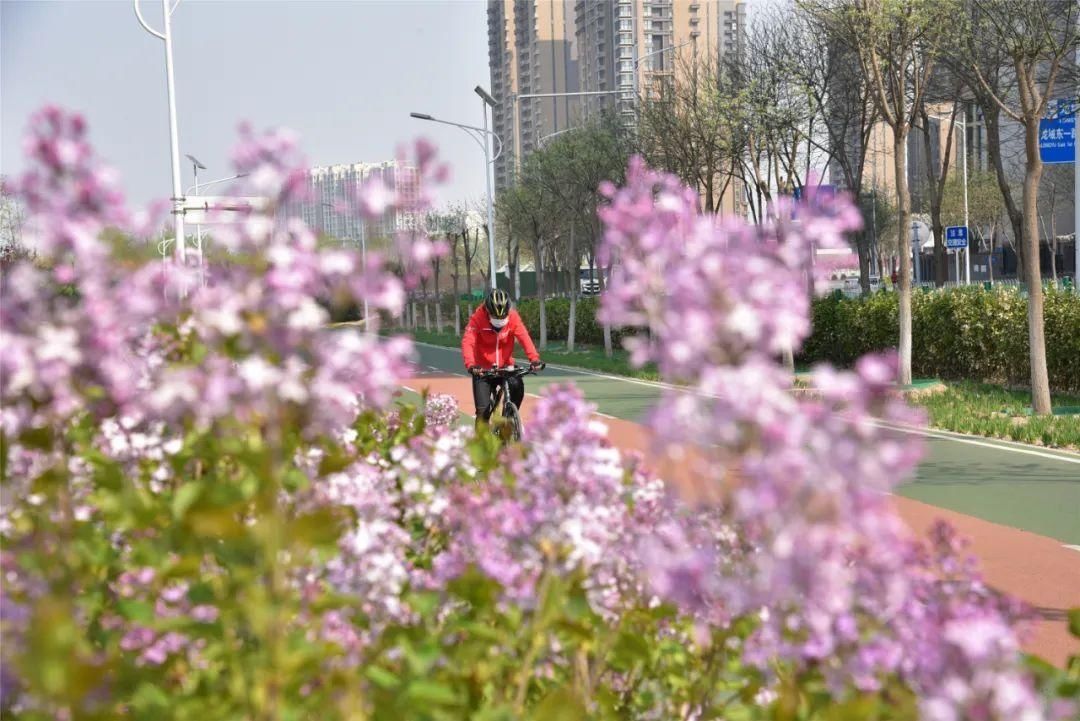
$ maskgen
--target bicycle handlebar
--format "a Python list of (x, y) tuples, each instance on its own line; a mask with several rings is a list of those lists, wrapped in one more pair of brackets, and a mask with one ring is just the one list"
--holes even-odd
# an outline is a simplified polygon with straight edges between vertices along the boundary
[(537, 370), (530, 366), (522, 366), (518, 365), (502, 367), (494, 367), (490, 369), (483, 370), (479, 373), (479, 377), (484, 378), (500, 378), (523, 377), (527, 375), (533, 374), (539, 370), (546, 368), (546, 363), (542, 363)]

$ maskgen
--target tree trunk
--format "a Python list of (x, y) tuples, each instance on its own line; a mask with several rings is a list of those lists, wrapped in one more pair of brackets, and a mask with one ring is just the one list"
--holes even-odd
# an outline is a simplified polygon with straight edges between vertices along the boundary
[[(612, 333), (610, 323), (605, 321), (603, 324), (603, 339), (605, 356), (609, 358), (613, 357), (613, 344)], [(610, 277), (612, 264), (610, 260), (606, 270), (601, 270), (600, 282), (602, 291), (606, 286), (606, 279)]]
[(994, 281), (993, 270), (993, 263), (997, 225), (996, 220), (992, 225), (990, 230), (989, 249), (989, 255), (987, 264), (989, 280), (992, 286)]
[(456, 336), (461, 337), (461, 331), (460, 297), (459, 288), (459, 268), (457, 246), (457, 238), (455, 233), (452, 248), (452, 270), (451, 274), (452, 280), (454, 317), (454, 331)]
[(1023, 235), (1024, 218), (1022, 210), (1016, 206), (1004, 168), (1001, 156), (1000, 131), (1000, 108), (993, 99), (978, 95), (977, 99), (984, 116), (984, 123), (986, 134), (988, 160), (994, 170), (1013, 232), (1015, 241), (1014, 247), (1017, 251), (1018, 265), (1018, 276), (1023, 277), (1024, 262), (1021, 239)]
[(904, 387), (912, 383), (912, 310), (911, 287), (912, 253), (911, 244), (908, 240), (911, 220), (911, 204), (906, 175), (905, 161), (907, 133), (896, 130), (894, 134), (894, 167), (896, 176), (898, 224), (899, 288), (899, 368), (898, 383)]
[(441, 334), (443, 331), (443, 325), (441, 309), (442, 296), (440, 282), (441, 258), (436, 257), (434, 264), (434, 277), (435, 299), (435, 320), (437, 333)]
[(536, 265), (536, 281), (539, 304), (539, 321), (540, 325), (539, 340), (539, 346), (541, 350), (546, 350), (548, 333), (546, 314), (546, 296), (544, 280), (544, 276), (543, 255), (541, 251), (539, 237), (534, 242)]
[[(576, 318), (577, 298), (579, 286), (579, 282), (576, 278), (572, 278), (570, 286), (570, 305), (568, 322), (567, 341), (567, 350), (571, 352), (574, 351)], [(580, 264), (575, 260), (576, 255), (575, 232), (573, 223), (571, 225), (569, 239), (569, 265), (576, 266)], [(581, 274), (575, 269), (575, 277)]]
[[(929, 198), (932, 231), (934, 236), (934, 282), (936, 287), (940, 288), (944, 286), (948, 276), (948, 267), (943, 225), (941, 219), (941, 199), (938, 190), (938, 172), (933, 157), (929, 118), (924, 108), (922, 112), (923, 124), (922, 132), (925, 158), (927, 166), (927, 186)], [(943, 178), (947, 172), (947, 165), (940, 171)], [(948, 160), (946, 156), (944, 163)]]
[(863, 297), (870, 295), (870, 282), (869, 278), (870, 264), (870, 254), (869, 239), (866, 232), (862, 231), (856, 237), (856, 247), (859, 264), (859, 275), (861, 294)]
[(464, 233), (466, 274), (465, 285), (465, 293), (471, 297), (472, 289), (472, 261), (475, 254), (475, 247), (470, 249), (468, 237), (468, 230), (465, 230)]
[(1027, 260), (1024, 275), (1028, 291), (1028, 327), (1031, 375), (1032, 404), (1034, 413), (1040, 415), (1049, 415), (1052, 411), (1046, 356), (1043, 310), (1044, 305), (1040, 263), (1037, 206), (1038, 189), (1043, 169), (1039, 153), (1038, 119), (1029, 118), (1025, 128), (1026, 154), (1025, 181), (1023, 192), (1024, 235), (1022, 242)]

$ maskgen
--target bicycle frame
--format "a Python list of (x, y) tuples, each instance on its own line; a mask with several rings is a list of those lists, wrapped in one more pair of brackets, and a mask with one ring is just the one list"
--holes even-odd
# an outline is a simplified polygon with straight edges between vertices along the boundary
[[(512, 440), (519, 440), (522, 427), (517, 406), (509, 397), (509, 382), (511, 378), (521, 378), (537, 371), (530, 366), (510, 366), (502, 368), (493, 368), (480, 374), (481, 379), (497, 381), (495, 387), (491, 393), (490, 413), (488, 419), (492, 429), (505, 442), (512, 439), (506, 437), (502, 431), (504, 424), (509, 421), (513, 423), (514, 427)], [(514, 413), (508, 413), (506, 403), (513, 405)]]

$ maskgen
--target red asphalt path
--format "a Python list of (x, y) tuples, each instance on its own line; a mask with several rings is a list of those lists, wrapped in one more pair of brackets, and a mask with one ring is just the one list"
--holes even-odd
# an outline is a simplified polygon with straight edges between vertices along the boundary
[[(1023, 648), (1058, 666), (1064, 666), (1069, 655), (1080, 654), (1080, 642), (1069, 634), (1067, 626), (1067, 610), (1080, 605), (1080, 552), (1063, 546), (1060, 541), (987, 521), (899, 496), (892, 496), (898, 512), (913, 531), (922, 536), (936, 519), (945, 519), (971, 542), (970, 549), (979, 560), (984, 578), (993, 588), (1024, 600), (1034, 609), (1035, 618)], [(603, 415), (596, 418), (607, 425), (611, 442), (623, 451), (638, 451), (647, 458), (655, 473), (682, 488), (694, 488), (688, 464), (679, 464), (656, 457), (651, 448), (647, 429), (636, 423)], [(471, 388), (464, 377), (435, 374), (418, 376), (404, 383), (408, 389), (420, 392), (424, 390), (452, 395), (466, 414), (472, 410)], [(528, 421), (535, 398), (523, 403), (523, 418)]]

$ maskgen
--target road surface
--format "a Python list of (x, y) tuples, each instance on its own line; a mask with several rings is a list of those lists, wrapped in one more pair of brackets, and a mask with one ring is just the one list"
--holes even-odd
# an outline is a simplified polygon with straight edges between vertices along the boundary
[[(1068, 608), (1080, 606), (1080, 454), (924, 429), (909, 431), (926, 437), (925, 457), (915, 477), (897, 489), (897, 509), (915, 531), (923, 531), (938, 517), (947, 519), (972, 540), (972, 548), (980, 560), (987, 581), (999, 589), (1024, 599), (1034, 608), (1038, 620), (1027, 648), (1060, 665), (1070, 653), (1080, 653), (1080, 645), (1066, 633), (1065, 615)], [(533, 395), (549, 384), (575, 383), (610, 425), (612, 441), (624, 449), (648, 450), (648, 433), (640, 424), (645, 413), (661, 395), (663, 384), (550, 365), (544, 373), (527, 378), (527, 391)], [(419, 374), (407, 384), (415, 391), (426, 389), (454, 394), (464, 412), (471, 413), (471, 390), (457, 349), (417, 343)], [(523, 414), (528, 418), (530, 401), (527, 397)]]

